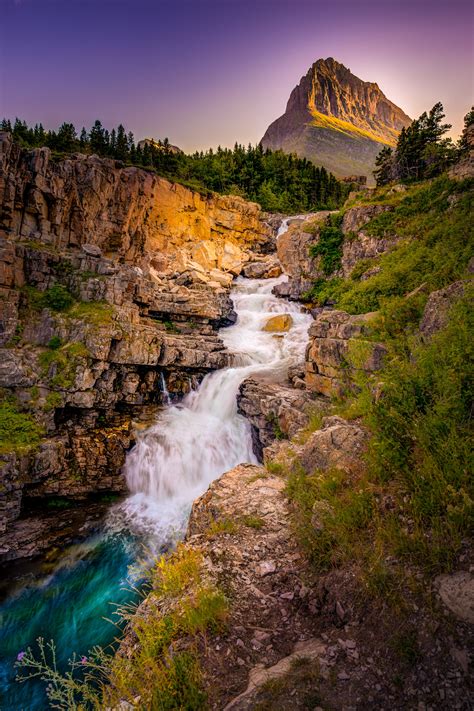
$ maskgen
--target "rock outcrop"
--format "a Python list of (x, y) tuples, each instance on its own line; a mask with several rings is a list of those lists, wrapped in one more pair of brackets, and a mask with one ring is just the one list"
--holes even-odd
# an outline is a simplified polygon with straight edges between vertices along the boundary
[(349, 472), (353, 471), (361, 467), (361, 458), (368, 440), (368, 433), (358, 424), (354, 422), (349, 422), (337, 416), (323, 417), (321, 428), (310, 434), (307, 440), (297, 452), (298, 460), (306, 473), (311, 474), (318, 470), (323, 471), (331, 469), (337, 469)]
[(369, 373), (377, 370), (381, 367), (386, 348), (381, 344), (367, 339), (374, 314), (351, 315), (342, 311), (323, 310), (316, 318), (309, 331), (309, 342), (306, 353), (306, 385), (309, 390), (323, 396), (341, 395), (351, 389), (358, 372)]
[[(287, 231), (277, 238), (277, 254), (284, 271), (288, 276), (288, 281), (278, 284), (274, 290), (275, 294), (294, 300), (301, 300), (310, 290), (316, 280), (329, 277), (321, 268), (321, 257), (311, 257), (310, 248), (318, 245), (320, 238), (320, 230), (329, 224), (332, 213), (328, 211), (322, 211), (291, 221)], [(347, 209), (344, 213), (340, 229), (343, 239), (341, 247), (340, 267), (333, 272), (330, 277), (348, 278), (360, 262), (364, 262), (366, 268), (359, 278), (363, 279), (378, 269), (376, 258), (397, 246), (399, 238), (396, 234), (390, 234), (383, 237), (370, 235), (363, 229), (373, 218), (382, 213), (393, 210), (392, 205), (363, 205)]]
[(261, 141), (263, 148), (280, 149), (307, 158), (331, 171), (338, 177), (350, 176), (354, 174), (365, 176), (373, 183), (372, 172), (374, 168), (376, 155), (384, 145), (393, 145), (400, 130), (411, 123), (411, 119), (385, 96), (376, 83), (363, 81), (351, 73), (348, 68), (331, 58), (314, 63), (291, 94), (284, 114), (270, 125)]
[(277, 255), (283, 269), (284, 273), (288, 275), (288, 281), (278, 284), (274, 290), (277, 295), (298, 301), (311, 287), (314, 280), (318, 277), (319, 271), (317, 265), (317, 259), (310, 257), (309, 250), (310, 246), (317, 243), (317, 226), (324, 223), (330, 213), (329, 211), (322, 211), (290, 222), (287, 230), (277, 238)]
[(247, 418), (251, 424), (254, 453), (261, 461), (263, 457), (263, 449), (271, 444), (276, 440), (288, 439), (294, 436), (299, 429), (307, 425), (312, 412), (317, 406), (310, 394), (305, 391), (299, 390), (284, 384), (269, 383), (262, 379), (248, 378), (241, 384), (237, 400), (239, 412)]
[(419, 330), (423, 340), (428, 340), (436, 333), (447, 325), (450, 310), (456, 301), (463, 296), (467, 286), (466, 282), (461, 281), (457, 281), (444, 288), (431, 293), (426, 304), (420, 324)]

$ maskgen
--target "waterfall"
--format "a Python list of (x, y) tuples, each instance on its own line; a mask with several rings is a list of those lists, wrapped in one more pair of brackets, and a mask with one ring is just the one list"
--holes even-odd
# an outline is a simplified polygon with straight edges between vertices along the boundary
[(163, 402), (165, 405), (169, 405), (171, 401), (169, 393), (166, 385), (166, 381), (163, 372), (161, 372), (160, 375), (160, 381), (162, 396)]
[[(289, 364), (303, 358), (311, 317), (301, 312), (300, 306), (276, 298), (272, 293), (273, 287), (287, 277), (275, 279), (257, 280), (237, 279), (231, 295), (238, 317), (235, 325), (221, 330), (220, 334), (226, 346), (234, 355), (234, 365), (206, 376), (198, 389), (189, 393), (180, 404), (167, 406), (159, 415), (156, 423), (140, 435), (136, 445), (127, 457), (124, 471), (131, 496), (120, 507), (128, 528), (147, 536), (159, 546), (165, 545), (175, 536), (182, 535), (193, 500), (203, 493), (213, 480), (239, 463), (257, 461), (253, 452), (250, 425), (237, 411), (236, 398), (239, 386), (247, 376), (264, 373), (270, 379), (282, 378)], [(291, 313), (293, 325), (285, 335), (261, 331), (268, 319), (277, 313)]]

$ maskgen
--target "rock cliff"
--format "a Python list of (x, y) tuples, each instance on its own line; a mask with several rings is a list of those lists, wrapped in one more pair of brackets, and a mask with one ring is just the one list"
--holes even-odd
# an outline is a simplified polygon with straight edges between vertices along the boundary
[(354, 174), (367, 176), (371, 182), (375, 158), (383, 145), (393, 145), (400, 130), (411, 122), (410, 118), (386, 97), (376, 83), (362, 81), (343, 65), (332, 58), (315, 62), (291, 93), (285, 113), (270, 125), (261, 141), (264, 148), (294, 152), (326, 168), (338, 177), (350, 176)]
[(48, 149), (25, 150), (13, 143), (9, 134), (0, 134), (0, 385), (2, 406), (14, 411), (17, 422), (36, 427), (42, 436), (36, 446), (1, 444), (2, 484), (0, 495), (0, 554), (3, 559), (31, 556), (52, 542), (40, 516), (57, 497), (77, 502), (102, 493), (119, 493), (126, 490), (121, 468), (134, 436), (132, 422), (146, 406), (157, 407), (163, 402), (165, 384), (172, 398), (186, 394), (208, 371), (228, 365), (231, 360), (216, 332), (220, 326), (232, 323), (235, 317), (229, 297), (230, 284), (246, 263), (268, 263), (268, 251), (272, 249), (272, 231), (265, 223), (258, 206), (235, 197), (202, 195), (146, 171), (94, 156), (53, 157)]

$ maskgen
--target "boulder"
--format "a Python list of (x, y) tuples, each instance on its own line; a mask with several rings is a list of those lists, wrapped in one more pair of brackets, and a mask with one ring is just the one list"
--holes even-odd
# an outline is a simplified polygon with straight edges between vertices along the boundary
[(428, 340), (437, 332), (447, 325), (449, 312), (455, 301), (462, 297), (465, 291), (466, 286), (466, 282), (461, 281), (457, 281), (444, 288), (431, 293), (426, 304), (419, 328), (421, 336), (424, 340)]
[(358, 232), (361, 228), (375, 217), (383, 212), (389, 211), (393, 211), (394, 207), (390, 205), (364, 205), (354, 207), (347, 210), (344, 215), (342, 225), (342, 231), (344, 235), (353, 232)]
[(474, 575), (466, 571), (460, 571), (453, 574), (441, 575), (435, 579), (435, 585), (443, 602), (454, 615), (463, 621), (474, 624)]
[(208, 240), (198, 242), (191, 250), (192, 260), (201, 266), (204, 271), (209, 271), (215, 267), (217, 262), (216, 245), (212, 242)]
[(263, 327), (262, 330), (268, 332), (285, 332), (289, 331), (293, 324), (293, 319), (290, 314), (279, 314), (268, 319), (268, 320)]
[(323, 428), (312, 433), (299, 452), (299, 460), (304, 470), (309, 474), (317, 470), (326, 470), (334, 468), (350, 472), (360, 467), (360, 459), (368, 441), (368, 434), (361, 426), (354, 422), (349, 422), (337, 416), (324, 417), (322, 421)]
[(246, 256), (238, 246), (229, 241), (225, 241), (223, 247), (218, 256), (217, 261), (217, 265), (220, 269), (236, 275), (240, 274), (244, 261), (246, 261)]
[(85, 243), (81, 245), (81, 247), (82, 251), (89, 256), (99, 258), (102, 256), (102, 250), (98, 246), (94, 244)]
[(245, 265), (242, 271), (243, 275), (247, 278), (255, 279), (270, 278), (274, 278), (280, 276), (282, 272), (281, 265), (276, 257), (272, 257), (262, 261), (250, 262), (249, 264)]

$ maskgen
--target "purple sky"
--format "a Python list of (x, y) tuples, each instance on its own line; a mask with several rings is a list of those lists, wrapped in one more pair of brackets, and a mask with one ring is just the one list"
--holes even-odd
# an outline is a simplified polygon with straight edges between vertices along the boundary
[(387, 96), (414, 118), (441, 99), (455, 136), (460, 133), (463, 116), (474, 102), (473, 2), (464, 0), (239, 0), (0, 0), (0, 116), (20, 117), (55, 129), (64, 120), (89, 127), (98, 116), (107, 127), (122, 122), (139, 139), (145, 136), (164, 137), (186, 150), (259, 141), (269, 123), (283, 113), (290, 92), (315, 59), (333, 56), (364, 80), (376, 81)]

